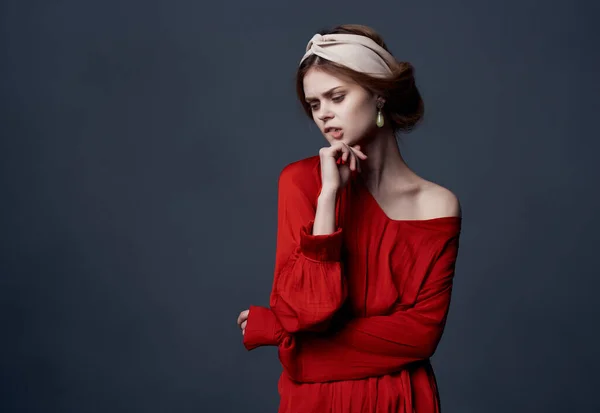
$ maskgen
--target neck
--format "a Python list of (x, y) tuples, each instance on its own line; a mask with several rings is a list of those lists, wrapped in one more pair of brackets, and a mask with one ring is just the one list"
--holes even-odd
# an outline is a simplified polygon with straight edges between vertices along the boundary
[(377, 129), (372, 138), (361, 144), (368, 158), (361, 162), (361, 177), (370, 189), (377, 191), (380, 187), (384, 189), (394, 187), (403, 186), (414, 182), (416, 175), (410, 168), (405, 161), (401, 153), (397, 143), (396, 138), (392, 130), (388, 128)]

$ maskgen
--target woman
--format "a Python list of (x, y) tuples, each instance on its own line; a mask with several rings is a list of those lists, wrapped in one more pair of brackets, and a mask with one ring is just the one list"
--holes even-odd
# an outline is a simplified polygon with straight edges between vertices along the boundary
[(280, 412), (439, 412), (440, 406), (435, 378), (429, 361), (442, 335), (448, 311), (462, 219), (459, 202), (451, 191), (420, 177), (407, 166), (396, 143), (396, 132), (409, 132), (422, 117), (423, 103), (417, 89), (410, 64), (396, 61), (380, 37), (370, 27), (345, 25), (316, 35), (309, 42), (297, 74), (297, 92), (307, 113), (317, 125), (329, 144), (315, 156), (286, 165), (279, 178), (277, 248), (274, 279), (269, 308), (253, 306), (239, 314), (238, 321), (247, 350), (263, 345), (277, 345), (284, 370), (279, 380)]

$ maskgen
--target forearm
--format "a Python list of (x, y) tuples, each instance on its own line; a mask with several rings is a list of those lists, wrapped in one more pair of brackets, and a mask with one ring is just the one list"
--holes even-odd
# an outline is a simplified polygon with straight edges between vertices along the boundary
[(246, 348), (250, 350), (259, 346), (279, 345), (279, 357), (288, 375), (298, 382), (316, 382), (358, 379), (392, 373), (413, 363), (425, 360), (432, 356), (443, 332), (449, 302), (447, 298), (441, 298), (427, 304), (434, 311), (426, 315), (413, 310), (401, 311), (389, 316), (377, 316), (340, 321), (341, 325), (333, 331), (319, 334), (312, 333), (291, 334), (285, 331), (274, 315), (266, 308), (252, 308), (244, 342)]
[[(342, 274), (341, 265), (341, 251), (343, 239), (342, 228), (336, 226), (336, 203), (337, 191), (320, 189), (316, 182), (313, 188), (303, 189), (297, 185), (307, 185), (306, 177), (297, 171), (292, 174), (288, 168), (281, 176), (279, 186), (277, 250), (273, 285), (269, 305), (286, 331), (293, 333), (301, 330), (312, 331), (321, 331), (326, 328), (328, 321), (338, 310), (346, 298), (347, 290)], [(315, 226), (315, 218), (319, 222)]]
[(458, 236), (442, 243), (441, 251), (430, 271), (425, 275), (415, 303), (404, 308), (399, 305), (391, 314), (351, 319), (334, 330), (321, 334), (309, 334), (296, 336), (284, 336), (279, 347), (279, 356), (285, 369), (294, 380), (302, 382), (356, 379), (380, 375), (399, 370), (410, 364), (430, 358), (434, 353), (443, 333), (450, 304), (456, 256), (458, 249)]
[(442, 319), (433, 323), (427, 322), (421, 317), (402, 312), (391, 316), (382, 316), (353, 320), (336, 332), (320, 334), (280, 335), (279, 357), (285, 369), (294, 380), (301, 382), (315, 382), (358, 379), (382, 375), (401, 370), (410, 364), (427, 359), (433, 355), (445, 325)]
[(313, 228), (313, 235), (322, 235), (331, 234), (336, 231), (336, 213), (337, 191), (336, 189), (323, 188), (318, 198)]

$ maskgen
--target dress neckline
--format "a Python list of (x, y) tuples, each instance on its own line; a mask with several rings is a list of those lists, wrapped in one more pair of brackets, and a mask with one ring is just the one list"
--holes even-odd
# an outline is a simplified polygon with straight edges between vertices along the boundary
[(365, 183), (363, 179), (358, 175), (355, 180), (363, 193), (364, 191), (364, 196), (368, 202), (372, 203), (373, 205), (386, 220), (390, 222), (399, 223), (431, 223), (460, 222), (463, 218), (459, 216), (445, 216), (421, 219), (395, 219), (390, 217), (383, 209), (375, 197), (368, 188)]

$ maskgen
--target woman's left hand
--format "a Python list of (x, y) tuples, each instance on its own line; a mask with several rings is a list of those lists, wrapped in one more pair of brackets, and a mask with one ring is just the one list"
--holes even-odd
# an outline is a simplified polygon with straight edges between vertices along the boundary
[(243, 310), (239, 315), (237, 321), (238, 326), (241, 328), (242, 332), (242, 334), (245, 334), (245, 330), (247, 323), (248, 316), (249, 314), (249, 310)]

